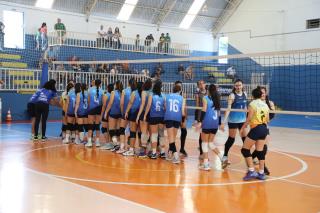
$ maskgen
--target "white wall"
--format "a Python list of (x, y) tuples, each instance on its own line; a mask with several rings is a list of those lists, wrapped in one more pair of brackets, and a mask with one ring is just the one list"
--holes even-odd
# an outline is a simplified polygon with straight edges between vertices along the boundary
[(313, 48), (320, 48), (320, 29), (314, 30), (306, 30), (306, 20), (309, 19), (320, 18), (320, 0), (267, 0), (243, 0), (243, 1), (236, 11), (220, 31), (219, 38), (222, 34), (229, 37), (229, 43), (243, 53), (250, 53), (276, 51), (291, 50)]
[(3, 2), (0, 1), (0, 11), (5, 10), (11, 10), (13, 9), (20, 12), (24, 12), (25, 22), (25, 32), (34, 34), (40, 26), (42, 22), (46, 22), (49, 30), (53, 30), (53, 27), (58, 17), (62, 19), (62, 21), (66, 26), (67, 30), (76, 32), (91, 33), (96, 33), (102, 23), (105, 27), (112, 27), (113, 29), (117, 26), (119, 27), (123, 37), (128, 37), (135, 38), (136, 34), (140, 34), (140, 38), (145, 38), (148, 34), (152, 33), (155, 39), (158, 40), (160, 36), (161, 32), (168, 33), (171, 35), (172, 42), (183, 43), (188, 43), (191, 50), (205, 51), (212, 52), (216, 51), (218, 47), (214, 47), (214, 40), (210, 32), (195, 32), (163, 27), (158, 32), (156, 26), (137, 24), (116, 22), (116, 20), (110, 20), (91, 16), (89, 22), (85, 22), (85, 16), (81, 14), (77, 14), (50, 10), (42, 10), (37, 8)]

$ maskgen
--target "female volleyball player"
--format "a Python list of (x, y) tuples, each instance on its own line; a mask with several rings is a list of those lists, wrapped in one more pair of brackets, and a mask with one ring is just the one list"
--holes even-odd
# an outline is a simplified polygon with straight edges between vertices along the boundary
[(149, 137), (148, 136), (148, 119), (146, 120), (144, 120), (144, 116), (146, 107), (148, 102), (149, 95), (151, 94), (152, 85), (152, 81), (151, 79), (147, 79), (144, 83), (143, 85), (141, 99), (141, 105), (140, 105), (138, 114), (136, 119), (136, 123), (139, 124), (140, 129), (141, 133), (141, 150), (139, 154), (139, 157), (145, 157), (146, 155), (146, 148)]
[(102, 122), (102, 126), (101, 131), (105, 138), (106, 143), (102, 146), (101, 145), (101, 149), (108, 150), (112, 149), (114, 147), (112, 142), (110, 142), (109, 132), (108, 127), (108, 115), (105, 116), (106, 109), (109, 103), (110, 99), (111, 93), (114, 89), (114, 85), (113, 84), (109, 84), (107, 87), (106, 95), (105, 93), (103, 96), (103, 104), (101, 117)]
[[(66, 137), (64, 138), (63, 143), (66, 144), (70, 142), (69, 140), (71, 135), (75, 131), (74, 127), (75, 123), (75, 109), (76, 95), (74, 87), (72, 86), (68, 92), (65, 106), (64, 111), (66, 112), (65, 115), (67, 123), (66, 133)], [(79, 144), (79, 141), (77, 141), (78, 143), (76, 144)]]
[(84, 125), (86, 125), (88, 121), (88, 93), (86, 89), (86, 84), (77, 83), (75, 86), (76, 100), (75, 113), (76, 121), (78, 128), (78, 136), (76, 136), (76, 144), (80, 144), (84, 139)]
[(201, 136), (202, 142), (203, 160), (203, 164), (200, 164), (200, 169), (205, 170), (210, 170), (208, 155), (209, 149), (218, 155), (219, 159), (222, 160), (222, 155), (219, 150), (214, 144), (214, 139), (217, 132), (218, 128), (221, 123), (221, 119), (220, 110), (221, 106), (220, 101), (220, 96), (215, 85), (211, 83), (208, 90), (208, 95), (203, 97), (202, 104), (202, 108), (200, 120), (200, 125), (202, 128)]
[(168, 137), (169, 143), (169, 151), (167, 156), (167, 160), (169, 160), (176, 164), (180, 163), (180, 160), (178, 152), (177, 153), (175, 142), (178, 129), (181, 125), (182, 117), (185, 116), (185, 102), (184, 98), (180, 95), (181, 89), (181, 85), (177, 84), (178, 85), (175, 85), (173, 89), (173, 93), (166, 95), (165, 100), (165, 116), (164, 118), (167, 130)]
[[(104, 117), (106, 119), (108, 120), (109, 129), (109, 134), (111, 138), (114, 145), (114, 147), (110, 150), (113, 151), (117, 151), (121, 148), (120, 147), (118, 143), (118, 136), (120, 136), (118, 132), (121, 117), (122, 117), (121, 113), (120, 102), (121, 94), (123, 90), (123, 86), (122, 82), (118, 80), (115, 84), (115, 90), (111, 92), (110, 96), (110, 100), (106, 109)], [(107, 118), (109, 115), (108, 119)]]
[(97, 131), (96, 132), (96, 136), (95, 145), (96, 147), (100, 147), (99, 137), (100, 135), (100, 123), (101, 119), (102, 103), (103, 90), (101, 88), (101, 80), (96, 78), (95, 82), (95, 86), (91, 87), (88, 93), (88, 122), (89, 126), (88, 131), (88, 141), (85, 146), (88, 147), (92, 147), (93, 130)]
[(35, 130), (35, 102), (37, 97), (36, 93), (34, 93), (29, 100), (27, 106), (27, 110), (28, 114), (31, 118), (31, 140), (34, 140)]
[[(247, 136), (242, 147), (241, 152), (245, 159), (248, 167), (248, 171), (246, 176), (242, 179), (246, 181), (257, 178), (261, 180), (265, 180), (264, 168), (265, 154), (263, 150), (268, 132), (267, 124), (269, 120), (269, 108), (267, 104), (261, 99), (262, 95), (262, 90), (258, 87), (252, 91), (252, 95), (254, 99), (249, 105), (247, 118), (241, 129), (242, 131), (246, 128), (249, 123), (250, 127), (250, 131)], [(256, 153), (259, 160), (259, 171), (257, 174), (255, 171), (250, 150), (254, 144), (257, 151)]]
[[(261, 98), (268, 106), (270, 110), (275, 110), (275, 106), (273, 102), (269, 100), (269, 95), (268, 97), (266, 87), (264, 87), (260, 86), (261, 92), (262, 92), (262, 96)], [(270, 133), (268, 128), (268, 134), (266, 138), (266, 143), (263, 148), (264, 155), (268, 154), (267, 153), (269, 140), (270, 140)], [(270, 172), (266, 165), (264, 167), (264, 172), (266, 175), (270, 175)], [(252, 159), (254, 160), (257, 156), (257, 151), (255, 150), (252, 154)], [(273, 119), (275, 114), (273, 113), (269, 113), (269, 119), (271, 120)]]
[(156, 159), (157, 157), (157, 152), (156, 154), (158, 137), (159, 135), (160, 151), (160, 156), (161, 158), (165, 158), (165, 147), (164, 126), (164, 116), (165, 112), (164, 107), (164, 97), (161, 92), (162, 88), (162, 82), (159, 80), (154, 83), (152, 94), (149, 95), (148, 101), (146, 109), (144, 116), (144, 121), (147, 120), (147, 114), (150, 113), (148, 122), (150, 126), (151, 136), (152, 149), (152, 153), (150, 156), (151, 159)]
[(223, 162), (223, 167), (225, 167), (229, 164), (228, 159), (228, 153), (235, 141), (235, 137), (238, 130), (242, 129), (243, 131), (239, 131), (239, 133), (242, 139), (242, 141), (244, 141), (247, 133), (245, 129), (243, 129), (242, 128), (243, 125), (246, 119), (246, 112), (230, 112), (230, 109), (247, 109), (247, 95), (243, 90), (243, 84), (242, 80), (238, 79), (234, 82), (234, 87), (231, 94), (229, 95), (228, 100), (228, 107), (226, 112), (225, 113), (224, 121), (221, 126), (221, 130), (225, 131), (224, 130), (224, 125), (228, 120), (229, 134), (228, 138), (225, 144), (224, 155), (222, 160)]
[(69, 83), (67, 85), (66, 89), (62, 94), (60, 98), (60, 105), (62, 109), (62, 139), (64, 139), (66, 134), (67, 125), (66, 112), (64, 110), (66, 107), (67, 95), (70, 89), (73, 88), (74, 84), (74, 82), (73, 81), (69, 81)]
[(130, 146), (129, 150), (123, 153), (123, 155), (128, 156), (134, 156), (134, 151), (136, 139), (136, 134), (138, 127), (138, 123), (137, 125), (136, 121), (141, 103), (141, 98), (143, 82), (139, 82), (135, 85), (132, 85), (131, 88), (132, 93), (131, 94), (129, 103), (125, 113), (125, 118), (129, 120), (130, 124)]

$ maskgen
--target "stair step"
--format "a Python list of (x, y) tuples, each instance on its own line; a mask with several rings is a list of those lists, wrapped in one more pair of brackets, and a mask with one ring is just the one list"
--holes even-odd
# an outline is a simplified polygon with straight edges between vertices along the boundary
[(27, 68), (27, 63), (17, 62), (0, 62), (0, 67), (16, 68)]
[(233, 80), (232, 79), (222, 78), (218, 78), (216, 81), (216, 83), (233, 83)]
[(213, 76), (218, 78), (219, 77), (225, 77), (225, 73), (219, 72), (211, 72), (207, 74), (209, 75), (207, 76)]
[(0, 55), (0, 59), (6, 59), (17, 60), (21, 60), (21, 56), (19, 55), (13, 54), (9, 54), (1, 53)]
[(34, 76), (34, 72), (32, 71), (26, 71), (14, 70), (10, 70), (9, 73), (10, 76), (21, 76), (28, 77), (32, 77)]
[(202, 67), (202, 70), (205, 71), (218, 71), (218, 67), (210, 66), (205, 66), (207, 67)]
[(25, 85), (34, 86), (38, 86), (40, 85), (40, 81), (38, 80), (15, 80), (13, 81), (14, 85), (18, 85), (20, 86)]

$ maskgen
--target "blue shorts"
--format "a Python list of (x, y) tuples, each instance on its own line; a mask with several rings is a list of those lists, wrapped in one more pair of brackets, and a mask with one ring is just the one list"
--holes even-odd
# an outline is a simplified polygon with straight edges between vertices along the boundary
[(181, 124), (181, 122), (177, 121), (170, 120), (166, 120), (165, 122), (166, 126), (166, 128), (178, 128), (176, 129), (180, 128)]
[(138, 110), (134, 112), (129, 112), (128, 119), (129, 121), (136, 122), (136, 121), (138, 114), (139, 110)]
[(91, 108), (88, 112), (88, 115), (100, 115), (102, 110), (102, 106), (97, 106), (99, 107), (96, 107), (92, 109)]
[(259, 140), (263, 140), (267, 137), (268, 133), (268, 129), (266, 125), (265, 124), (261, 124), (251, 129), (248, 134), (247, 137), (251, 139), (256, 141)]

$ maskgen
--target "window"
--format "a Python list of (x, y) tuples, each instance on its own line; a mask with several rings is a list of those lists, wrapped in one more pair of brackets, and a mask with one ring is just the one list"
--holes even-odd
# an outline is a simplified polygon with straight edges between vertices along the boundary
[(318, 28), (320, 27), (320, 19), (310, 19), (312, 20), (307, 20), (306, 27), (307, 25), (307, 29), (311, 29)]
[(4, 33), (5, 33), (4, 38), (4, 46), (8, 48), (24, 48), (24, 14), (21, 12), (12, 11), (8, 11), (4, 10), (3, 13), (3, 22), (5, 26)]
[[(224, 55), (228, 55), (228, 37), (221, 37), (220, 36), (219, 41), (218, 48), (219, 46), (218, 53), (219, 56)], [(228, 59), (226, 58), (222, 58), (224, 59), (220, 59), (219, 58), (218, 63), (224, 63), (224, 64), (228, 63)]]

